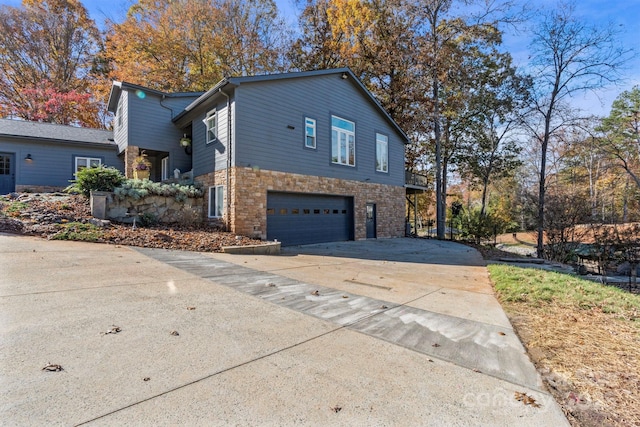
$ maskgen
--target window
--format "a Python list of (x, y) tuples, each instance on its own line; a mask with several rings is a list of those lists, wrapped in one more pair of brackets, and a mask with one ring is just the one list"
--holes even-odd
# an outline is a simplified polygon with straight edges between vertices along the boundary
[(352, 122), (332, 115), (332, 162), (339, 164), (351, 166), (355, 166), (355, 124)]
[(75, 172), (77, 172), (82, 169), (89, 167), (98, 167), (102, 164), (102, 160), (99, 158), (81, 157), (77, 156), (76, 158), (75, 156)]
[(206, 126), (206, 143), (208, 144), (215, 141), (217, 138), (217, 125), (216, 110), (208, 112), (206, 117), (203, 121)]
[(316, 149), (316, 120), (309, 118), (305, 118), (305, 147)]
[(376, 171), (388, 173), (388, 136), (376, 133)]
[(209, 201), (208, 216), (211, 218), (222, 217), (224, 214), (224, 186), (216, 186), (214, 187), (209, 187)]
[(122, 109), (123, 107), (122, 94), (119, 98), (116, 112), (117, 120), (117, 125), (119, 129), (122, 125), (123, 118), (122, 120), (123, 113)]
[(169, 156), (162, 158), (161, 163), (161, 178), (164, 182), (164, 180), (168, 180), (170, 176), (169, 169)]

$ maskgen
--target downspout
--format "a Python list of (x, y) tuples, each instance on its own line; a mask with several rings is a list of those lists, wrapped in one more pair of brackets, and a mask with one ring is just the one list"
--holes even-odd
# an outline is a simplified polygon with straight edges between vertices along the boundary
[(229, 95), (224, 92), (220, 87), (219, 92), (226, 97), (227, 101), (227, 157), (226, 180), (226, 215), (225, 222), (226, 230), (230, 232), (231, 204), (230, 174), (231, 162), (231, 151), (232, 143), (231, 139), (232, 135), (231, 128), (231, 112), (230, 99)]

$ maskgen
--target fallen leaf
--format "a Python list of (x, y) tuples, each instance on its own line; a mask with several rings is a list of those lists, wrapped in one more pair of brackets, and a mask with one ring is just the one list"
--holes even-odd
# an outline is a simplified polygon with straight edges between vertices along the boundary
[(50, 372), (58, 372), (63, 370), (62, 366), (58, 364), (50, 364), (50, 363), (43, 367), (42, 370)]
[(190, 306), (186, 308), (188, 309), (186, 310), (195, 310), (196, 308), (197, 307)]
[(143, 381), (145, 381), (145, 382), (150, 380), (150, 377), (145, 377), (144, 376)]
[(264, 286), (268, 287), (276, 287), (276, 284), (272, 283), (269, 283)]
[(499, 331), (501, 332), (498, 332), (499, 335), (504, 336), (506, 335), (506, 333)]
[(342, 295), (342, 298), (346, 298), (345, 299), (350, 297), (347, 295)]
[(433, 345), (432, 343), (432, 347), (440, 347), (441, 345), (437, 343), (434, 343)]
[(381, 309), (386, 309), (389, 307), (385, 305), (381, 305), (380, 308)]
[(117, 326), (113, 325), (112, 326), (111, 328), (110, 328), (105, 332), (102, 334), (115, 334), (120, 332), (121, 330), (121, 328)]
[(479, 373), (482, 373), (479, 369), (475, 368), (474, 367), (473, 372)]
[(537, 408), (539, 408), (541, 405), (537, 403), (535, 399), (532, 397), (523, 392), (515, 392), (515, 400), (523, 402), (523, 404), (531, 406)]
[(310, 293), (312, 294), (310, 295), (319, 296), (319, 292), (320, 291), (316, 290)]
[(340, 412), (342, 409), (343, 408), (339, 406), (335, 406), (330, 409), (336, 413)]
[(170, 335), (175, 336), (179, 336), (179, 333), (175, 330), (174, 330), (170, 332)]

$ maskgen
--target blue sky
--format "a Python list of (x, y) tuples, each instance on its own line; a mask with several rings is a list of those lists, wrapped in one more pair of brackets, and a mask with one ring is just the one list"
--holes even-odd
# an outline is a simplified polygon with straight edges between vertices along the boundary
[[(640, 0), (577, 0), (576, 12), (587, 22), (594, 24), (604, 24), (611, 23), (623, 32), (621, 40), (625, 47), (637, 49), (640, 53)], [(576, 105), (594, 114), (601, 115), (608, 115), (612, 101), (623, 91), (631, 89), (635, 85), (640, 85), (640, 54), (628, 65), (624, 73), (626, 80), (618, 85), (609, 87), (600, 91), (596, 94), (588, 94), (583, 98), (574, 100)], [(121, 21), (125, 17), (128, 6), (132, 4), (134, 0), (81, 0), (99, 26), (108, 18), (115, 21)], [(522, 36), (508, 35), (505, 38), (505, 49), (511, 52), (517, 65), (521, 67), (526, 67), (528, 42), (527, 38)], [(288, 22), (295, 24), (295, 17), (296, 11), (295, 0), (276, 0), (278, 7), (285, 15)], [(538, 6), (555, 4), (556, 0), (534, 0), (533, 4)], [(16, 6), (21, 4), (21, 0), (0, 0), (0, 4)]]

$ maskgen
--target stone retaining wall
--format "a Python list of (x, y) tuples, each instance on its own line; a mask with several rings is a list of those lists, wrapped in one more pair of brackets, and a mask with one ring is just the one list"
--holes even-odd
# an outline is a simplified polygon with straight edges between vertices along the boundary
[(51, 193), (60, 192), (64, 191), (65, 187), (54, 186), (34, 185), (16, 185), (16, 191), (14, 192), (21, 193)]
[(136, 200), (132, 198), (119, 199), (115, 197), (114, 193), (106, 192), (91, 192), (91, 205), (92, 215), (97, 218), (110, 220), (125, 223), (132, 223), (134, 216), (140, 217), (147, 214), (161, 223), (174, 223), (187, 224), (202, 223), (204, 216), (204, 198), (189, 198), (185, 201), (178, 201), (173, 197), (155, 196), (147, 196)]

